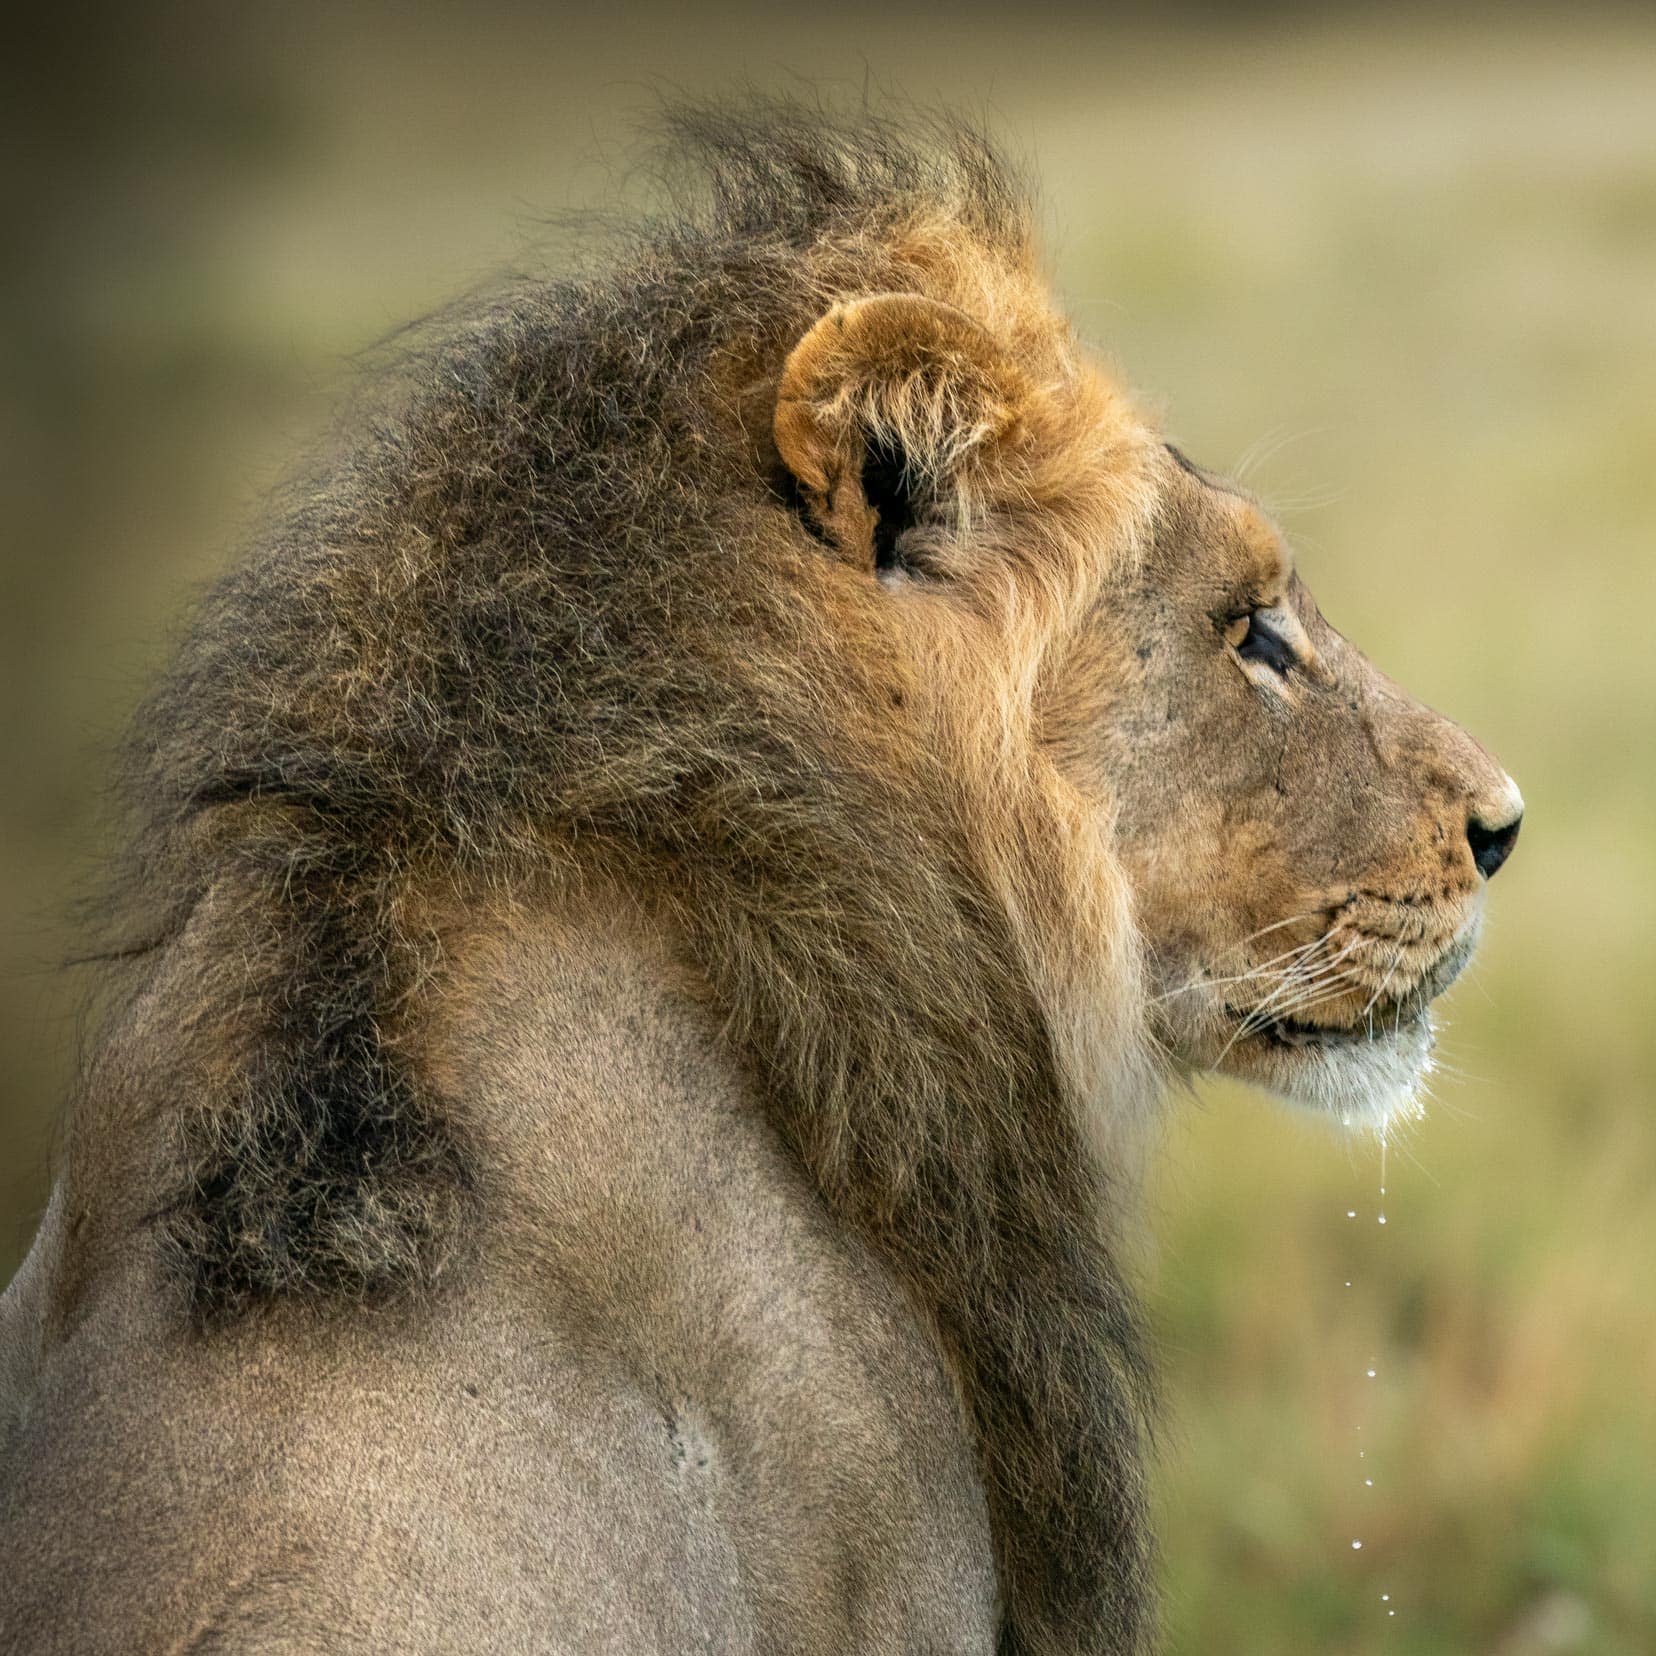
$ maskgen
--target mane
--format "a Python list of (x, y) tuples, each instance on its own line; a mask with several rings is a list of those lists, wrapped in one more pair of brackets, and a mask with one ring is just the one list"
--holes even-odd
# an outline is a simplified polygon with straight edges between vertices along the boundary
[[(173, 668), (138, 717), (125, 766), (136, 833), (116, 886), (113, 950), (133, 956), (136, 988), (183, 982), (175, 1050), (144, 1083), (144, 1108), (164, 1137), (169, 1195), (156, 1218), (174, 1277), (207, 1327), (284, 1299), (320, 1305), (427, 1291), (460, 1247), (484, 1180), (466, 1136), (403, 1058), (408, 1015), (443, 968), (425, 899), (542, 881), (597, 864), (659, 895), (697, 958), (783, 1132), (835, 1213), (872, 1239), (935, 1316), (977, 1436), (1007, 1604), (1003, 1651), (1135, 1649), (1149, 1636), (1143, 1452), (1151, 1386), (1139, 1318), (1108, 1239), (1111, 1194), (1083, 1139), (1070, 1047), (1032, 954), (1032, 932), (1079, 927), (1105, 975), (1131, 971), (1123, 911), (1027, 874), (1029, 844), (1063, 850), (1086, 832), (1020, 770), (1017, 754), (969, 721), (941, 750), (901, 716), (911, 685), (871, 647), (872, 618), (813, 604), (823, 558), (741, 401), (837, 294), (921, 284), (903, 228), (923, 224), (988, 267), (1024, 267), (1032, 206), (1015, 173), (971, 125), (753, 103), (680, 112), (671, 145), (700, 171), (697, 196), (632, 228), (607, 271), (516, 287), (452, 318), (408, 352), (347, 451), (297, 488), (258, 546), (205, 600)], [(1100, 986), (1131, 1025), (1125, 988)]]

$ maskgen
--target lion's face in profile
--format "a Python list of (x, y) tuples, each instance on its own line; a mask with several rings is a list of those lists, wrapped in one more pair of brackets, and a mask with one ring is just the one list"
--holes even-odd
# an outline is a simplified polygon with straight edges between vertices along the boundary
[(1251, 499), (1168, 451), (1155, 533), (1140, 563), (1108, 581), (1082, 651), (1093, 655), (1097, 689), (1070, 702), (1064, 721), (1065, 764), (1112, 786), (1118, 810), (1115, 844), (1129, 874), (1155, 987), (1153, 1027), (1182, 1063), (1232, 1073), (1294, 1101), (1379, 1121), (1415, 1100), (1432, 1048), (1429, 1006), (1465, 966), (1477, 938), (1485, 885), (1514, 847), (1523, 805), (1513, 782), (1467, 733), (1405, 694), (1323, 619), (1282, 538)]
[(1084, 359), (1038, 302), (1002, 294), (1000, 322), (925, 296), (890, 295), (836, 307), (794, 351), (780, 391), (776, 440), (820, 532), (885, 586), (896, 605), (941, 607), (975, 640), (956, 654), (931, 625), (931, 671), (996, 687), (1002, 727), (1024, 731), (1027, 767), (1050, 772), (1107, 826), (1112, 877), (1125, 877), (1142, 954), (1145, 1027), (1178, 1068), (1223, 1071), (1348, 1121), (1382, 1122), (1414, 1105), (1431, 1060), (1431, 1003), (1465, 966), (1478, 934), (1485, 885), (1513, 849), (1523, 808), (1516, 785), (1469, 735), (1404, 693), (1322, 619), (1280, 533), (1248, 494), (1199, 468), (1153, 433)]

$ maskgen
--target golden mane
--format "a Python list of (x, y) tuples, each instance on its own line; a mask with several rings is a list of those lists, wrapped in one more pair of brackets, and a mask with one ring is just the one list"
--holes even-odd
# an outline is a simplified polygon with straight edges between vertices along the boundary
[[(652, 220), (603, 277), (522, 287), (453, 323), (403, 361), (395, 391), (348, 454), (301, 487), (255, 553), (217, 588), (135, 730), (129, 769), (139, 832), (119, 883), (114, 951), (133, 953), (131, 995), (165, 982), (177, 1008), (177, 1048), (119, 1087), (164, 1129), (173, 1195), (158, 1219), (197, 1318), (216, 1323), (283, 1296), (336, 1302), (421, 1291), (463, 1242), (482, 1181), (463, 1131), (424, 1090), (404, 1040), (443, 961), (424, 917), (433, 900), (602, 870), (671, 910), (784, 1132), (839, 1220), (867, 1234), (934, 1314), (979, 1444), (1008, 1610), (1002, 1650), (1139, 1649), (1149, 1626), (1143, 1449), (1151, 1388), (1140, 1319), (1108, 1238), (1113, 1198), (1085, 1136), (1088, 1094), (1136, 1109), (1148, 1084), (1134, 942), (1105, 832), (1032, 757), (1027, 706), (1041, 651), (1078, 593), (1063, 557), (1081, 514), (1127, 510), (1130, 488), (1077, 507), (1065, 488), (1080, 461), (1057, 436), (1031, 506), (1070, 516), (1064, 536), (1009, 550), (1001, 613), (935, 640), (935, 683), (883, 652), (878, 592), (850, 601), (770, 444), (767, 411), (789, 349), (844, 294), (915, 291), (965, 305), (1013, 337), (1052, 328), (1030, 267), (1030, 201), (982, 135), (961, 123), (841, 119), (781, 104), (678, 116), (674, 144), (704, 168), (706, 205)], [(77, 1138), (95, 1135), (111, 1058), (89, 1072)]]

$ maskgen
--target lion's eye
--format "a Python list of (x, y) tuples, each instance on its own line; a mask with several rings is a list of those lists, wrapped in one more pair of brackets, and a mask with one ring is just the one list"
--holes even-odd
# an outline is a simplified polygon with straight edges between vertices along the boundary
[(1281, 635), (1272, 628), (1266, 612), (1256, 610), (1236, 621), (1228, 634), (1239, 656), (1246, 661), (1258, 662), (1285, 676), (1296, 665), (1296, 657), (1292, 648)]

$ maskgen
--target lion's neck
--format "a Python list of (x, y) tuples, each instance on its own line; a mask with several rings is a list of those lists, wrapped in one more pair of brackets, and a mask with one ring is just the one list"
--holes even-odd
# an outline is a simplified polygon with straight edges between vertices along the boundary
[(720, 1038), (720, 1023), (706, 986), (670, 926), (621, 892), (601, 887), (543, 904), (518, 904), (469, 916), (455, 932), (446, 979), (422, 1046), (421, 1063), (435, 1089), (453, 1102), (485, 1161), (561, 1179), (565, 1170), (600, 1177), (640, 1135), (662, 1132), (690, 1111), (716, 1109), (738, 1118), (759, 1113), (757, 1091)]

